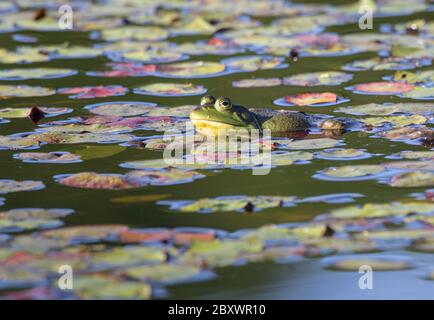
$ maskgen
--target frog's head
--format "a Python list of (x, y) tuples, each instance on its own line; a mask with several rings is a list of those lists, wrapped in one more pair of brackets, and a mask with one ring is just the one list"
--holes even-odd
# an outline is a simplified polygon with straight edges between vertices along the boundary
[[(241, 106), (237, 106), (233, 105), (230, 99), (226, 97), (221, 97), (216, 100), (213, 96), (209, 96), (202, 97), (200, 107), (192, 111), (190, 115), (190, 119), (198, 131), (206, 135), (216, 135), (220, 129), (238, 129), (243, 128), (250, 129), (259, 128), (254, 114), (247, 109)], [(215, 100), (214, 104), (211, 103)]]
[(408, 83), (413, 83), (417, 81), (417, 75), (414, 73), (407, 71), (398, 71), (394, 74), (393, 79), (395, 81), (402, 81)]

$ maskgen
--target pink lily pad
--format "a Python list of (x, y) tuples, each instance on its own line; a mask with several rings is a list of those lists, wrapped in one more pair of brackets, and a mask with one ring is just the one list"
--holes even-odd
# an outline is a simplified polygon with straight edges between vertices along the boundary
[(87, 99), (107, 97), (124, 95), (128, 90), (127, 88), (120, 86), (98, 86), (94, 87), (82, 87), (62, 88), (57, 91), (60, 94), (71, 94), (70, 99)]
[(415, 87), (414, 85), (400, 82), (372, 82), (370, 83), (359, 84), (349, 89), (353, 89), (355, 93), (367, 94), (388, 95), (392, 95), (406, 93), (412, 91)]

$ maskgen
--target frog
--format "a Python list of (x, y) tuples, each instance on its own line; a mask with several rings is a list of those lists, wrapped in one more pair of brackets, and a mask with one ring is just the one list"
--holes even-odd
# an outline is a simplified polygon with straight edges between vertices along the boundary
[(254, 129), (258, 130), (261, 135), (265, 129), (270, 130), (272, 134), (276, 134), (280, 132), (297, 131), (301, 131), (308, 130), (311, 124), (308, 115), (303, 112), (291, 111), (278, 111), (274, 110), (249, 108), (239, 105), (233, 104), (230, 98), (226, 97), (220, 97), (216, 99), (212, 96), (207, 95), (201, 98), (200, 106), (190, 113), (190, 119), (198, 132), (207, 135), (218, 135), (219, 130), (238, 129), (243, 129), (250, 132)]

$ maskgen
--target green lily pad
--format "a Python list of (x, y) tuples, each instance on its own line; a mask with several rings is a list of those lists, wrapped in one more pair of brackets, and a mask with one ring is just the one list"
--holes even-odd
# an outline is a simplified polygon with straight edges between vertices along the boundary
[(16, 150), (23, 149), (31, 149), (38, 148), (40, 143), (40, 142), (30, 138), (26, 138), (11, 136), (0, 136), (0, 149)]
[(322, 262), (325, 268), (338, 271), (359, 271), (360, 266), (367, 266), (371, 267), (373, 271), (386, 271), (403, 270), (410, 269), (414, 267), (414, 263), (410, 258), (401, 256), (371, 255), (373, 256), (356, 256), (334, 257), (329, 257), (322, 260)]
[(166, 39), (169, 35), (167, 31), (162, 28), (154, 26), (124, 26), (122, 27), (114, 28), (101, 31), (101, 38), (106, 41), (115, 41), (131, 39), (139, 41), (155, 41), (162, 40)]
[(430, 159), (434, 158), (434, 151), (402, 151), (393, 156), (403, 159), (411, 159), (409, 160), (418, 159)]
[(206, 198), (193, 201), (180, 200), (178, 201), (162, 201), (160, 204), (170, 205), (171, 209), (183, 212), (196, 212), (205, 213), (229, 211), (240, 211), (244, 212), (259, 211), (265, 209), (285, 206), (294, 202), (295, 197), (288, 196), (284, 197), (272, 196), (258, 196), (254, 197), (240, 196), (227, 196), (229, 197)]
[(384, 167), (380, 165), (349, 165), (347, 166), (343, 166), (335, 168), (336, 167), (329, 168), (322, 171), (321, 174), (327, 177), (334, 178), (341, 178), (348, 179), (374, 176), (385, 171)]
[(75, 152), (82, 160), (92, 160), (110, 157), (118, 154), (124, 151), (126, 148), (121, 146), (115, 145), (110, 145), (106, 146), (102, 145), (104, 146), (83, 146)]
[(92, 275), (81, 275), (74, 277), (74, 294), (81, 299), (91, 300), (98, 299), (102, 299), (106, 300), (111, 299), (115, 300), (124, 299), (137, 299), (141, 300), (146, 299), (150, 299), (152, 291), (150, 285), (148, 284), (124, 280), (120, 278), (108, 275), (100, 274), (94, 274)]
[(140, 264), (159, 263), (164, 263), (167, 259), (168, 253), (166, 249), (155, 247), (127, 246), (123, 247), (119, 247), (99, 252), (92, 253), (89, 261), (91, 269), (100, 271), (103, 270), (115, 269), (115, 268), (132, 266)]
[(89, 105), (84, 108), (88, 110), (92, 113), (99, 115), (106, 116), (120, 116), (124, 117), (133, 116), (137, 116), (142, 115), (152, 110), (156, 107), (156, 103), (142, 102), (132, 102), (107, 102), (96, 104)]
[(71, 69), (53, 68), (30, 68), (22, 69), (19, 68), (15, 69), (10, 69), (0, 70), (0, 80), (17, 80), (40, 79), (47, 79), (60, 78), (67, 77), (72, 75), (77, 74), (77, 71)]
[(122, 270), (121, 273), (126, 276), (133, 279), (143, 281), (149, 281), (167, 284), (171, 284), (191, 280), (191, 279), (200, 275), (202, 271), (200, 267), (194, 266), (175, 264), (164, 264), (162, 265), (151, 265), (129, 268)]
[(125, 134), (114, 134), (92, 133), (35, 133), (27, 136), (25, 142), (29, 141), (33, 143), (33, 145), (39, 145), (40, 142), (51, 144), (66, 144), (89, 143), (117, 143), (126, 142), (134, 139), (133, 136)]
[(406, 103), (384, 104), (371, 103), (369, 104), (359, 105), (355, 106), (343, 107), (336, 110), (336, 112), (340, 112), (348, 114), (357, 115), (372, 115), (377, 116), (388, 115), (392, 115), (396, 113), (421, 114), (429, 113), (432, 112), (432, 104), (418, 103)]
[(39, 190), (45, 188), (45, 186), (43, 182), (39, 181), (23, 180), (24, 181), (10, 180), (0, 180), (0, 194), (5, 194), (13, 192)]
[(246, 79), (235, 81), (232, 82), (233, 87), (240, 88), (262, 87), (270, 87), (279, 86), (282, 84), (282, 80), (281, 80), (277, 78), (265, 78), (267, 79), (261, 78), (255, 78), (251, 79)]
[(362, 206), (352, 206), (336, 209), (330, 212), (331, 217), (336, 218), (350, 219), (357, 218), (374, 218), (392, 216), (397, 216), (406, 215), (412, 213), (428, 213), (433, 212), (434, 208), (434, 204), (425, 202), (391, 202), (393, 203), (381, 204), (375, 204), (369, 203)]
[(314, 72), (310, 73), (298, 74), (291, 76), (283, 78), (283, 84), (293, 86), (334, 86), (339, 85), (352, 79), (353, 75), (348, 73), (332, 71), (327, 72)]
[(381, 126), (388, 123), (392, 124), (395, 127), (402, 127), (414, 124), (423, 124), (427, 122), (429, 120), (425, 117), (420, 115), (412, 115), (410, 116), (399, 116), (377, 117), (372, 117), (361, 119), (361, 121), (367, 125), (372, 126)]
[(159, 65), (157, 69), (156, 75), (163, 77), (183, 78), (208, 77), (215, 76), (220, 74), (225, 71), (226, 65), (216, 62), (196, 61), (192, 62), (183, 62)]
[(330, 160), (339, 160), (358, 159), (363, 158), (366, 156), (370, 156), (363, 151), (364, 150), (349, 148), (351, 149), (337, 148), (333, 148), (331, 149), (326, 149), (317, 153), (317, 157)]
[(151, 84), (142, 86), (134, 89), (133, 92), (137, 94), (149, 95), (158, 96), (187, 96), (204, 94), (208, 90), (201, 86), (194, 85), (191, 83), (153, 83)]
[(115, 238), (117, 238), (122, 231), (128, 230), (128, 227), (124, 225), (110, 225), (84, 225), (73, 227), (69, 227), (52, 230), (44, 231), (41, 234), (43, 237), (51, 239), (56, 239), (68, 241), (71, 243), (86, 243), (99, 242), (105, 240), (109, 240)]
[(51, 152), (47, 153), (41, 152), (26, 152), (24, 153), (20, 153), (14, 154), (14, 158), (22, 161), (28, 163), (50, 163), (54, 164), (59, 163), (73, 163), (81, 161), (80, 156), (71, 153), (65, 152)]
[(393, 187), (430, 187), (434, 186), (434, 173), (425, 171), (415, 171), (413, 172), (408, 172), (400, 174), (394, 175), (390, 180), (389, 185)]
[(309, 139), (290, 141), (292, 140), (279, 140), (275, 141), (278, 145), (279, 148), (292, 149), (290, 150), (318, 149), (322, 149), (335, 147), (339, 144), (339, 140), (328, 138), (320, 138), (316, 139)]
[(407, 92), (402, 93), (402, 95), (401, 96), (405, 98), (418, 99), (430, 99), (430, 100), (434, 99), (434, 88), (424, 87), (416, 87), (412, 90)]
[(41, 87), (36, 87), (24, 85), (17, 86), (9, 85), (0, 85), (0, 99), (7, 99), (17, 97), (36, 97), (49, 96), (55, 94), (55, 90), (47, 88)]
[[(0, 109), (0, 118), (24, 118), (29, 117), (30, 113), (33, 108), (29, 107), (30, 108), (6, 108)], [(72, 110), (68, 108), (56, 108), (44, 107), (40, 107), (39, 110), (43, 112), (44, 116), (54, 116), (62, 114), (71, 112)]]

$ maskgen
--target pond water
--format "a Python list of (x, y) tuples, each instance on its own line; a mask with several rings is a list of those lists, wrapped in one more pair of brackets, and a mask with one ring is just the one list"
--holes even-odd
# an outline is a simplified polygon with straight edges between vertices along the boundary
[[(0, 191), (2, 199), (0, 218), (0, 291), (2, 298), (142, 298), (343, 299), (431, 299), (434, 294), (432, 265), (434, 260), (434, 224), (432, 128), (434, 110), (431, 74), (422, 80), (383, 80), (404, 66), (411, 74), (432, 70), (433, 40), (432, 12), (420, 0), (412, 13), (404, 3), (389, 12), (380, 3), (376, 9), (387, 11), (374, 18), (373, 30), (359, 30), (357, 7), (345, 9), (341, 0), (326, 8), (303, 1), (297, 14), (286, 12), (287, 17), (270, 14), (245, 2), (237, 11), (251, 15), (251, 20), (227, 14), (225, 23), (187, 26), (193, 17), (160, 9), (157, 19), (162, 30), (129, 31), (121, 28), (155, 22), (156, 13), (129, 16), (136, 9), (119, 0), (103, 6), (114, 18), (104, 20), (102, 12), (88, 18), (83, 12), (100, 12), (96, 5), (90, 9), (74, 8), (75, 19), (80, 22), (73, 31), (45, 30), (57, 25), (57, 9), (47, 10), (46, 16), (34, 21), (35, 7), (19, 12), (10, 3), (0, 6), (0, 114)], [(319, 146), (294, 145), (278, 137), (283, 157), (295, 157), (291, 164), (278, 164), (266, 175), (252, 175), (252, 171), (227, 167), (174, 171), (147, 163), (135, 172), (136, 180), (126, 177), (132, 170), (119, 165), (128, 162), (162, 158), (162, 150), (151, 150), (148, 138), (161, 138), (166, 128), (180, 134), (192, 107), (187, 107), (179, 114), (170, 113), (170, 107), (198, 105), (202, 94), (183, 96), (142, 95), (133, 89), (156, 83), (192, 84), (206, 88), (209, 95), (230, 97), (235, 104), (256, 108), (298, 110), (325, 120), (326, 116), (352, 119), (345, 133), (313, 128), (301, 141), (320, 138)], [(307, 85), (283, 85), (235, 88), (233, 81), (261, 78), (278, 78), (323, 71), (322, 80), (332, 71), (353, 75), (338, 84), (311, 86), (315, 79), (294, 79)], [(312, 92), (330, 92), (349, 101), (325, 106), (308, 106), (302, 96), (298, 106), (279, 106), (273, 103), (276, 99)], [(238, 65), (228, 62), (205, 68), (201, 77), (195, 77), (196, 68), (169, 66), (187, 61), (213, 61), (261, 54), (282, 57), (281, 61), (269, 60)], [(74, 290), (60, 290), (57, 285), (60, 265), (70, 265), (74, 271)], [(359, 289), (359, 265), (371, 265), (374, 271), (372, 291)], [(113, 106), (97, 111), (106, 118), (85, 118), (98, 115), (89, 105), (130, 101), (133, 107), (116, 112)], [(205, 54), (207, 47), (193, 44), (211, 39), (230, 54)], [(27, 117), (32, 107), (61, 109), (40, 109), (47, 115), (35, 123)], [(21, 87), (24, 97), (15, 97), (20, 88), (3, 86), (38, 86), (58, 91), (41, 93)], [(279, 23), (283, 29), (257, 30), (258, 38), (242, 30)], [(325, 266), (327, 257), (342, 256), (344, 262), (331, 269)], [(79, 156), (60, 160), (59, 155), (23, 154), (29, 153), (67, 152)], [(34, 210), (9, 211), (27, 208), (66, 208), (74, 212)], [(87, 172), (120, 175), (110, 180), (106, 176), (72, 175)], [(120, 139), (114, 143), (91, 143), (91, 139)], [(113, 94), (107, 94), (107, 90), (98, 86), (122, 86)], [(78, 143), (63, 143), (76, 134), (82, 134)], [(17, 116), (4, 108), (27, 108)], [(60, 89), (97, 86), (97, 90), (64, 90)], [(166, 26), (170, 12), (180, 21)], [(417, 30), (410, 31), (407, 22), (418, 20)], [(152, 63), (165, 55), (177, 61)], [(385, 81), (390, 84), (356, 87), (361, 84)], [(396, 111), (377, 111), (388, 102)], [(368, 60), (355, 72), (354, 61)], [(85, 21), (100, 21), (101, 26), (84, 25)], [(45, 68), (72, 69), (53, 72), (50, 76)], [(319, 15), (302, 23), (295, 18)], [(183, 29), (199, 34), (175, 35)], [(223, 18), (202, 13), (209, 21)], [(355, 111), (344, 108), (370, 104)], [(145, 53), (145, 42), (156, 37)], [(56, 136), (42, 134), (48, 130), (60, 133)], [(257, 196), (273, 196), (279, 198), (260, 200)], [(19, 1), (25, 9), (31, 1)], [(167, 40), (180, 48), (167, 47)], [(225, 71), (212, 73), (223, 65)], [(19, 181), (15, 185), (3, 180)], [(381, 55), (386, 58), (370, 61)], [(37, 108), (31, 115), (37, 118)]]

